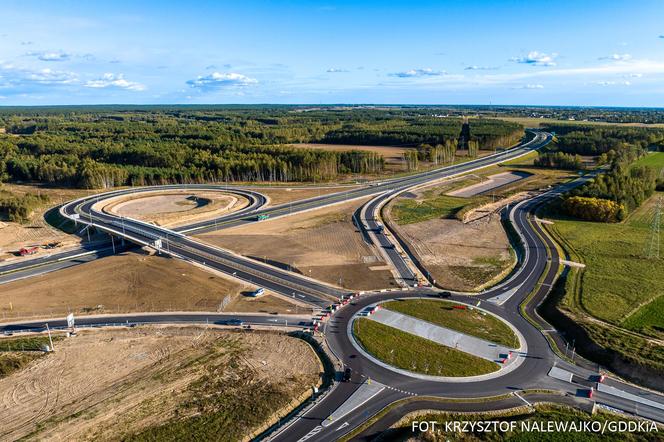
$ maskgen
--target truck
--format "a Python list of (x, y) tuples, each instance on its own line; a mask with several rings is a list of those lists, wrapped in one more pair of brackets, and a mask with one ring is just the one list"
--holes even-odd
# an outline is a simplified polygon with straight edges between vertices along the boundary
[(32, 255), (36, 254), (39, 248), (35, 246), (34, 247), (22, 248), (19, 251), (19, 255), (22, 256)]
[(270, 215), (268, 214), (259, 214), (256, 219), (257, 221), (261, 221), (269, 219)]

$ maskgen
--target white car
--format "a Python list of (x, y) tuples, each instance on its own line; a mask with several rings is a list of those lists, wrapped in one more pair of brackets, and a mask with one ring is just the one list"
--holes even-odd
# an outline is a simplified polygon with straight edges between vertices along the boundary
[(262, 296), (265, 292), (264, 288), (258, 288), (258, 289), (252, 292), (251, 292), (250, 296), (254, 297), (258, 297)]

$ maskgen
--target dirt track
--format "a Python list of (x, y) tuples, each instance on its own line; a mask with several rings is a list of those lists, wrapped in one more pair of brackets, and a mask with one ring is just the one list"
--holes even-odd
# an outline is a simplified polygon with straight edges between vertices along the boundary
[[(282, 335), (267, 333), (234, 333), (212, 329), (163, 327), (140, 327), (142, 328), (89, 331), (81, 332), (79, 336), (58, 342), (55, 352), (32, 363), (25, 369), (0, 380), (0, 440), (14, 440), (27, 436), (41, 440), (118, 440), (141, 429), (177, 417), (178, 403), (187, 396), (188, 386), (202, 375), (207, 364), (225, 363), (224, 349), (236, 347), (235, 341), (245, 348), (238, 368), (250, 368), (253, 379), (244, 381), (272, 384), (288, 398), (294, 398), (316, 383), (320, 372), (319, 362), (312, 350), (302, 341)], [(229, 365), (223, 376), (233, 377), (234, 365)], [(243, 400), (261, 400), (247, 397)]]

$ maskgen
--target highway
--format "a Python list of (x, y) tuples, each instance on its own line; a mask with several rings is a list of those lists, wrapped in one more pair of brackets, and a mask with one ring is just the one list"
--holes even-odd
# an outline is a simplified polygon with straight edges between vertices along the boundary
[[(185, 236), (182, 232), (197, 232), (255, 222), (258, 215), (263, 214), (273, 217), (284, 216), (301, 211), (386, 192), (390, 193), (398, 189), (407, 189), (424, 183), (451, 177), (524, 155), (547, 144), (551, 138), (550, 134), (534, 131), (532, 139), (512, 149), (460, 164), (382, 182), (378, 184), (264, 209), (260, 208), (265, 198), (255, 192), (246, 194), (253, 202), (250, 208), (239, 213), (177, 229), (170, 229), (104, 212), (94, 207), (101, 202), (120, 196), (140, 193), (141, 189), (119, 190), (76, 200), (62, 206), (60, 212), (63, 216), (75, 221), (91, 224), (103, 231), (142, 245), (154, 245), (155, 241), (161, 244), (160, 252), (188, 260), (287, 296), (294, 297), (322, 308), (341, 296), (349, 294), (348, 290), (322, 283), (300, 275), (223, 250)], [(149, 192), (173, 189), (175, 186), (164, 186), (157, 189), (149, 188)], [(209, 185), (187, 186), (188, 189), (211, 189)], [(233, 188), (232, 192), (244, 192)]]
[[(422, 289), (401, 293), (382, 293), (360, 297), (333, 315), (325, 330), (325, 336), (332, 352), (342, 360), (343, 364), (353, 370), (353, 377), (350, 383), (342, 383), (322, 402), (289, 427), (287, 432), (278, 435), (274, 440), (306, 440), (314, 436), (316, 441), (335, 440), (360, 425), (370, 417), (395, 401), (413, 396), (452, 398), (478, 398), (508, 394), (517, 391), (550, 389), (564, 394), (541, 396), (540, 400), (563, 403), (575, 403), (587, 406), (592, 404), (590, 399), (579, 397), (593, 382), (598, 373), (568, 363), (556, 356), (542, 332), (523, 317), (519, 308), (529, 294), (535, 291), (535, 297), (527, 304), (526, 311), (541, 321), (544, 329), (552, 328), (534, 313), (534, 308), (548, 292), (557, 272), (559, 259), (556, 247), (551, 248), (542, 238), (542, 229), (533, 222), (532, 211), (548, 199), (556, 197), (580, 182), (573, 182), (513, 207), (509, 215), (515, 227), (523, 236), (525, 253), (518, 272), (505, 283), (476, 296), (452, 295), (451, 300), (473, 304), (479, 299), (483, 300), (481, 307), (509, 321), (524, 337), (528, 350), (523, 362), (518, 368), (496, 379), (471, 382), (443, 382), (429, 381), (403, 375), (383, 367), (362, 356), (345, 333), (354, 315), (378, 301), (425, 296), (433, 292)], [(664, 423), (664, 397), (627, 383), (610, 380), (610, 384), (641, 397), (647, 397), (662, 404), (662, 409), (651, 407), (618, 397), (596, 392), (594, 398), (597, 402)], [(353, 413), (326, 427), (319, 425), (367, 379), (390, 386), (361, 407), (361, 412)], [(582, 383), (566, 383), (548, 376), (548, 372), (555, 365), (571, 371)], [(498, 410), (506, 408), (502, 402), (484, 402), (477, 400), (482, 403), (476, 410)], [(433, 408), (448, 410), (467, 411), (469, 407), (452, 403), (443, 403)], [(511, 290), (515, 291), (509, 299), (500, 305), (489, 300)], [(409, 409), (429, 408), (425, 398), (418, 407), (409, 404)], [(379, 428), (383, 419), (391, 419), (386, 415), (377, 424)], [(553, 263), (545, 273), (548, 262)]]
[[(504, 282), (475, 296), (453, 295), (452, 300), (473, 304), (480, 300), (483, 308), (506, 320), (520, 332), (528, 348), (520, 366), (496, 379), (448, 382), (427, 380), (398, 373), (375, 363), (358, 352), (347, 332), (354, 315), (374, 303), (390, 299), (430, 296), (436, 293), (435, 289), (421, 288), (403, 292), (371, 293), (357, 298), (333, 315), (323, 328), (329, 350), (346, 366), (354, 370), (351, 382), (338, 383), (315, 405), (274, 435), (273, 440), (335, 440), (356, 428), (377, 412), (397, 400), (414, 396), (450, 398), (480, 398), (532, 389), (561, 391), (563, 395), (541, 395), (539, 399), (588, 406), (591, 401), (578, 396), (578, 391), (584, 391), (597, 373), (562, 360), (555, 354), (541, 329), (552, 328), (537, 315), (535, 308), (547, 294), (556, 277), (560, 259), (552, 242), (533, 219), (533, 211), (548, 199), (553, 198), (583, 181), (575, 181), (515, 205), (509, 212), (510, 219), (522, 240), (523, 251), (517, 270)], [(276, 217), (350, 200), (375, 196), (353, 217), (365, 240), (379, 248), (404, 285), (411, 285), (417, 276), (381, 229), (376, 216), (382, 204), (402, 192), (423, 184), (452, 177), (524, 155), (547, 144), (551, 138), (550, 134), (535, 131), (532, 140), (513, 149), (464, 163), (354, 189), (279, 206), (263, 208), (266, 199), (257, 192), (247, 193), (251, 205), (242, 212), (176, 229), (169, 229), (103, 212), (94, 206), (106, 199), (144, 191), (140, 189), (120, 190), (78, 200), (62, 205), (61, 215), (138, 244), (152, 246), (162, 253), (193, 262), (322, 308), (342, 295), (349, 294), (347, 290), (232, 253), (190, 238), (186, 233), (199, 232), (256, 222), (257, 215), (266, 214)], [(85, 317), (77, 320), (84, 325), (178, 322), (221, 323), (237, 319), (250, 324), (275, 325), (290, 320), (287, 316), (200, 314), (117, 315), (110, 317)], [(361, 412), (353, 412), (324, 427), (320, 424), (352, 395), (367, 378), (383, 384), (386, 388), (361, 407)], [(593, 400), (664, 423), (664, 409), (637, 403), (628, 396), (620, 397), (604, 392), (597, 392)], [(664, 397), (612, 379), (608, 385), (663, 405)], [(573, 373), (577, 382), (565, 382), (547, 375), (554, 365)], [(0, 331), (16, 331), (22, 328), (37, 329), (44, 326), (44, 320), (0, 326)], [(478, 410), (503, 408), (510, 400), (478, 406)], [(388, 414), (371, 427), (385, 426), (396, 414)], [(531, 293), (535, 293), (523, 309), (536, 326), (523, 316), (521, 306)], [(297, 318), (296, 327), (310, 327), (308, 318)], [(54, 326), (61, 326), (62, 322), (48, 321)], [(227, 187), (228, 191), (239, 192), (243, 190)]]
[[(547, 133), (530, 131), (529, 135), (532, 139), (508, 150), (463, 163), (444, 167), (421, 173), (388, 180), (362, 187), (270, 207), (265, 207), (266, 199), (258, 190), (250, 190), (226, 184), (205, 184), (169, 185), (131, 188), (112, 191), (73, 201), (61, 207), (60, 212), (66, 217), (76, 216), (76, 206), (84, 202), (98, 202), (112, 198), (142, 193), (182, 190), (200, 191), (205, 190), (236, 193), (249, 199), (250, 205), (243, 210), (224, 216), (172, 229), (177, 232), (198, 234), (255, 222), (258, 215), (268, 215), (272, 218), (292, 215), (300, 212), (392, 191), (396, 189), (406, 189), (424, 183), (451, 177), (522, 156), (547, 144), (551, 137)], [(27, 260), (0, 267), (0, 282), (16, 279), (7, 275), (13, 272), (22, 271), (21, 277), (27, 277), (62, 268), (66, 266), (60, 256), (53, 255), (40, 260), (38, 268), (33, 260)], [(82, 261), (77, 258), (70, 265), (76, 264)]]

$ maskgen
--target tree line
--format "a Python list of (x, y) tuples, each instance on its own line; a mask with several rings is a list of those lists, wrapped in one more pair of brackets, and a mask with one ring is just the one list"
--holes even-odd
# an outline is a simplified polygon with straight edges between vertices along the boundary
[(16, 195), (10, 192), (0, 190), (0, 217), (9, 221), (16, 222), (23, 222), (29, 219), (34, 210), (49, 201), (48, 195), (38, 195), (30, 193), (27, 193), (23, 195)]
[[(461, 120), (434, 118), (421, 109), (351, 110), (327, 109), (311, 111), (288, 107), (203, 107), (199, 108), (173, 107), (108, 108), (102, 107), (33, 108), (10, 112), (5, 109), (0, 114), (7, 135), (0, 135), (0, 180), (31, 181), (88, 188), (192, 182), (225, 181), (297, 181), (332, 180), (343, 174), (374, 174), (383, 172), (385, 162), (382, 156), (374, 152), (359, 150), (338, 152), (294, 146), (299, 143), (341, 142), (353, 144), (376, 144), (399, 145), (410, 142), (415, 147), (429, 140), (434, 147), (421, 154), (437, 164), (450, 161), (450, 146), (461, 126)], [(479, 119), (472, 122), (474, 141), (483, 148), (517, 140), (522, 134), (522, 128), (514, 123)]]

